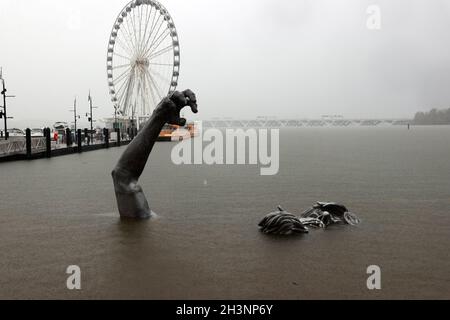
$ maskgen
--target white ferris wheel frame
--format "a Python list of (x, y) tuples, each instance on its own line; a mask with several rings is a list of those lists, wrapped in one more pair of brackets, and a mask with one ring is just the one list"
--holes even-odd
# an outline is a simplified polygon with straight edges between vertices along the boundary
[[(158, 1), (150, 0), (133, 0), (126, 5), (119, 14), (113, 26), (108, 44), (107, 57), (107, 75), (109, 91), (115, 110), (124, 116), (140, 117), (149, 117), (161, 99), (175, 91), (177, 87), (180, 69), (180, 48), (178, 34), (172, 18), (166, 9)], [(163, 77), (155, 68), (163, 68), (168, 76)], [(167, 46), (161, 50), (160, 46), (164, 41)], [(117, 66), (118, 60), (127, 62)], [(162, 58), (166, 59), (163, 64), (157, 60)], [(164, 88), (168, 88), (167, 93)]]

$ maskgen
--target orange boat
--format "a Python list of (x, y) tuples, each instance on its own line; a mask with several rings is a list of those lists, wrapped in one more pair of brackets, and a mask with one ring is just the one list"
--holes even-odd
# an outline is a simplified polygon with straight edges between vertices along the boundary
[(162, 130), (159, 136), (158, 141), (172, 142), (173, 141), (180, 141), (192, 138), (198, 136), (198, 131), (194, 123), (188, 123), (185, 127), (181, 127), (176, 125), (165, 125)]

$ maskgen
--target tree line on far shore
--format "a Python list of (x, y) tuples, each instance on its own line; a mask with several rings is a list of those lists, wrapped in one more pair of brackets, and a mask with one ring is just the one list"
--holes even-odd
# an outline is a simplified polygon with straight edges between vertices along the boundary
[(439, 110), (437, 109), (432, 109), (431, 111), (427, 112), (419, 112), (415, 115), (414, 122), (417, 125), (450, 125), (450, 108), (448, 109)]

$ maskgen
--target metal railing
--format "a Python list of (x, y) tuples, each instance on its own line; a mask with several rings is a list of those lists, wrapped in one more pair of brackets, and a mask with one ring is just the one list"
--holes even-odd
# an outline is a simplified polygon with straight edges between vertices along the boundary
[(25, 153), (26, 151), (26, 143), (25, 138), (21, 139), (21, 138), (17, 139), (12, 139), (5, 141), (0, 142), (0, 155), (4, 156), (9, 155)]
[[(20, 154), (26, 154), (27, 149), (26, 146), (26, 137), (14, 137), (9, 140), (5, 141), (0, 141), (0, 156), (6, 156)], [(31, 140), (31, 148), (33, 153), (41, 152), (45, 151), (46, 147), (46, 143), (45, 138), (39, 137), (33, 137)]]
[(76, 134), (69, 130), (56, 136), (52, 134), (50, 128), (45, 128), (43, 137), (31, 137), (31, 130), (27, 129), (25, 136), (15, 137), (11, 137), (7, 140), (0, 140), (0, 162), (13, 160), (30, 159), (35, 159), (70, 154), (75, 152), (92, 151), (101, 148), (117, 147), (130, 142), (136, 133), (131, 136), (124, 132), (116, 132), (105, 129), (92, 135), (93, 141), (90, 140), (91, 135), (85, 133), (88, 131), (78, 130)]

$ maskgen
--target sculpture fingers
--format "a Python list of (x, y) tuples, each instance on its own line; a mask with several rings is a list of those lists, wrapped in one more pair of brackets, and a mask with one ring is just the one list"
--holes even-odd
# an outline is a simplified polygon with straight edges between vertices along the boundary
[(171, 94), (170, 99), (177, 107), (179, 111), (185, 107), (188, 103), (185, 94), (178, 91), (176, 91)]
[(195, 94), (192, 90), (188, 89), (184, 91), (183, 92), (183, 93), (187, 101), (187, 105), (189, 105), (190, 106), (193, 113), (198, 113), (197, 99)]

